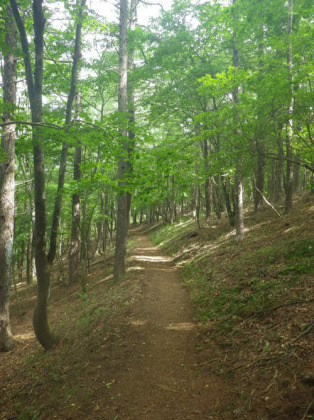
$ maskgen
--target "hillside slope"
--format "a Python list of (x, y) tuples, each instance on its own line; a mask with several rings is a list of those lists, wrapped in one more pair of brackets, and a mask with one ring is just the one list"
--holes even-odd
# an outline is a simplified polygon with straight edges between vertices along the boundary
[[(215, 221), (199, 230), (195, 222), (185, 219), (174, 225), (163, 226), (150, 234), (155, 244), (159, 243), (171, 255), (178, 266), (182, 267), (182, 277), (190, 289), (198, 318), (202, 322), (200, 347), (205, 370), (218, 373), (234, 383), (238, 394), (243, 400), (243, 406), (236, 408), (235, 418), (265, 419), (312, 419), (314, 414), (313, 394), (314, 376), (313, 318), (314, 254), (314, 197), (308, 194), (296, 199), (291, 214), (280, 217), (268, 206), (260, 214), (254, 214), (251, 208), (246, 209), (245, 220), (246, 231), (243, 242), (237, 243), (226, 221)], [(205, 354), (212, 351), (212, 339), (217, 350), (217, 357), (208, 361)]]

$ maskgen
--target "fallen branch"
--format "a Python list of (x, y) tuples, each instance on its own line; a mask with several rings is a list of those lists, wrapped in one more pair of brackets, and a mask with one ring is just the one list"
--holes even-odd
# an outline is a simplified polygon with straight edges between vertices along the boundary
[(308, 417), (309, 412), (312, 407), (313, 409), (314, 401), (313, 399), (308, 405), (306, 410), (301, 420), (306, 420)]
[(255, 318), (264, 313), (274, 311), (283, 307), (291, 306), (305, 303), (309, 303), (314, 301), (314, 298), (307, 300), (298, 300), (281, 304), (274, 307), (265, 309), (258, 312), (251, 316), (248, 320)]
[(247, 364), (244, 364), (230, 369), (225, 373), (230, 373), (236, 370), (238, 370), (244, 368), (248, 368), (257, 364), (261, 362), (266, 362), (275, 359), (281, 355), (285, 353), (281, 352), (278, 352), (278, 349), (272, 356), (264, 357), (265, 358), (260, 358), (254, 361)]
[(236, 418), (240, 417), (248, 405), (250, 408), (251, 403), (255, 390), (252, 390), (251, 393), (242, 407), (237, 409), (235, 412), (236, 416)]
[(307, 330), (304, 331), (295, 338), (288, 343), (288, 344), (292, 344), (299, 340), (302, 337), (306, 335), (310, 332), (314, 325), (314, 321), (307, 329)]
[(234, 328), (234, 330), (227, 336), (229, 337), (233, 336), (233, 334), (241, 328), (247, 322), (255, 318), (264, 313), (265, 313), (277, 310), (283, 307), (291, 306), (300, 304), (304, 304), (309, 303), (314, 301), (314, 298), (307, 300), (299, 300), (285, 303), (269, 308), (257, 312), (247, 319), (246, 319), (239, 325)]
[(269, 390), (273, 385), (274, 384), (276, 379), (277, 379), (278, 374), (278, 370), (276, 368), (274, 376), (271, 382), (268, 386), (263, 392), (265, 393), (269, 391)]
[(266, 203), (267, 204), (274, 210), (279, 217), (283, 217), (282, 216), (276, 209), (266, 198), (260, 190), (255, 186), (255, 189), (259, 192)]

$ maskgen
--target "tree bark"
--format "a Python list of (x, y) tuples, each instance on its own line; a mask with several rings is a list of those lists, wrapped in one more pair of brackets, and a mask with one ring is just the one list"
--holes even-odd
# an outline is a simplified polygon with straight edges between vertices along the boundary
[[(71, 236), (71, 240), (69, 258), (69, 284), (71, 285), (79, 280), (79, 264), (80, 242), (80, 194), (77, 190), (72, 196), (72, 215)], [(81, 172), (80, 168), (81, 160), (81, 147), (79, 144), (75, 147), (74, 162), (74, 167), (73, 178), (76, 182), (78, 188), (78, 183), (81, 177)], [(80, 110), (80, 95), (77, 100), (78, 102), (78, 113)]]
[(283, 193), (284, 165), (284, 152), (283, 139), (281, 133), (281, 128), (280, 131), (278, 135), (278, 150), (277, 154), (278, 158), (275, 162), (275, 166), (274, 193), (274, 199), (275, 203), (276, 203), (280, 202), (283, 198)]
[[(263, 137), (262, 130), (258, 130), (256, 141), (257, 162), (256, 177), (256, 189), (254, 192), (254, 208), (255, 212), (262, 210), (263, 206), (264, 183), (265, 177), (265, 143)], [(258, 64), (261, 81), (262, 83), (264, 79), (264, 65), (263, 61), (264, 53), (264, 45), (263, 24), (259, 24), (259, 33), (258, 37), (259, 41), (258, 46)], [(262, 118), (258, 110), (257, 125), (259, 125)], [(259, 104), (260, 95), (259, 93), (257, 97), (257, 101)]]
[[(229, 191), (231, 187), (229, 178), (221, 176), (221, 180), (224, 196), (226, 207), (228, 217), (230, 226), (233, 227), (235, 226), (235, 213), (232, 207), (231, 203), (232, 201), (230, 197), (230, 191)], [(228, 190), (228, 186), (230, 187)]]
[(27, 284), (31, 284), (33, 281), (33, 272), (32, 268), (33, 262), (33, 221), (33, 214), (34, 210), (32, 189), (33, 191), (33, 183), (30, 179), (30, 170), (29, 157), (27, 154), (25, 165), (26, 169), (25, 170), (29, 182), (25, 183), (25, 192), (28, 197), (29, 205), (29, 232), (27, 246), (27, 255), (26, 270), (26, 274)]
[[(59, 170), (57, 194), (56, 195), (50, 235), (50, 248), (47, 256), (49, 264), (52, 264), (55, 258), (57, 245), (57, 235), (62, 203), (62, 192), (64, 185), (65, 179), (67, 155), (69, 146), (64, 142), (62, 146)], [(76, 94), (76, 90), (78, 74), (78, 64), (81, 57), (81, 35), (83, 16), (84, 7), (86, 3), (86, 0), (82, 0), (80, 6), (78, 16), (78, 22), (76, 28), (74, 51), (72, 66), (71, 81), (71, 85), (69, 94), (67, 100), (65, 123), (66, 126), (71, 123), (71, 115), (73, 106), (73, 102)]]
[(105, 215), (103, 230), (104, 230), (103, 243), (103, 251), (105, 255), (107, 249), (107, 245), (109, 229), (109, 216), (110, 218), (109, 211), (109, 197), (108, 190), (105, 191), (104, 210), (104, 217)]
[[(34, 330), (37, 338), (41, 345), (46, 349), (50, 349), (56, 342), (56, 338), (51, 332), (48, 323), (48, 305), (50, 290), (50, 272), (46, 252), (46, 205), (45, 182), (44, 153), (42, 146), (42, 136), (39, 127), (33, 127), (32, 139), (33, 143), (35, 207), (35, 259), (37, 278), (37, 298), (33, 321)], [(43, 71), (44, 33), (45, 21), (42, 4), (42, 0), (33, 0), (33, 16), (35, 55), (34, 74), (32, 66), (27, 37), (24, 24), (20, 16), (16, 0), (10, 0), (11, 5), (16, 23), (19, 30), (24, 57), (25, 72), (32, 116), (32, 123), (41, 123), (43, 110), (42, 107), (42, 91)]]
[(292, 208), (293, 190), (293, 151), (292, 147), (293, 137), (293, 121), (292, 116), (294, 107), (293, 88), (293, 77), (292, 68), (293, 64), (292, 49), (292, 42), (293, 20), (293, 0), (288, 0), (288, 32), (287, 30), (288, 40), (287, 63), (291, 97), (288, 113), (289, 118), (287, 126), (286, 137), (286, 154), (287, 164), (286, 169), (285, 200), (285, 210), (287, 214)]
[[(255, 212), (256, 212), (260, 211), (263, 207), (263, 198), (262, 194), (264, 193), (265, 168), (265, 145), (263, 141), (264, 140), (258, 140), (256, 144), (257, 154), (257, 161), (256, 182), (256, 186), (258, 190), (254, 193), (254, 206)], [(259, 190), (260, 192), (257, 191)]]
[[(6, 155), (6, 160), (1, 162), (0, 167), (0, 265), (1, 269), (0, 276), (0, 351), (8, 351), (14, 346), (14, 342), (12, 338), (9, 315), (10, 280), (13, 249), (14, 223), (14, 200), (15, 152), (15, 124), (3, 126), (3, 132), (1, 146)], [(12, 113), (15, 112), (13, 108), (16, 103), (16, 80), (17, 78), (15, 53), (17, 45), (17, 35), (12, 12), (12, 9), (8, 6), (6, 9), (5, 31), (6, 29), (5, 42), (9, 49), (4, 58), (3, 91), (3, 108), (4, 110), (2, 118), (3, 122), (10, 122)]]
[(236, 197), (236, 238), (239, 242), (243, 239), (244, 233), (243, 209), (243, 185), (242, 172), (242, 168), (239, 164), (236, 169), (235, 179)]
[(21, 252), (19, 261), (18, 265), (19, 264), (19, 282), (20, 284), (23, 280), (23, 269), (24, 265), (25, 247), (25, 241), (22, 241), (21, 248)]
[[(237, 160), (235, 178), (235, 187), (236, 193), (235, 197), (236, 201), (235, 205), (236, 211), (236, 220), (235, 218), (236, 226), (236, 239), (240, 241), (242, 240), (244, 235), (243, 212), (243, 189), (242, 166), (242, 159), (239, 157)], [(233, 32), (233, 44), (232, 48), (233, 52), (233, 65), (237, 70), (239, 67), (239, 52), (237, 46), (237, 35), (235, 29)], [(234, 119), (235, 127), (237, 124), (237, 112), (236, 108), (239, 103), (239, 99), (238, 96), (239, 92), (239, 88), (237, 85), (232, 92), (233, 101), (235, 109), (234, 114)], [(235, 129), (235, 134), (236, 136), (240, 135), (240, 131), (237, 129)], [(233, 4), (234, 6), (237, 0), (233, 0)], [(234, 24), (235, 22), (235, 12), (234, 14)]]
[(204, 187), (205, 197), (205, 213), (206, 223), (209, 223), (210, 219), (211, 209), (211, 198), (212, 194), (211, 181), (208, 175), (209, 169), (209, 143), (207, 139), (205, 139), (202, 145), (202, 149), (204, 160), (205, 183)]
[[(122, 279), (125, 273), (126, 246), (128, 233), (129, 199), (127, 192), (125, 190), (125, 176), (128, 170), (128, 162), (126, 157), (128, 154), (127, 135), (128, 133), (125, 120), (122, 124), (126, 126), (121, 128), (120, 127), (121, 141), (121, 155), (118, 166), (118, 170), (119, 188), (117, 202), (117, 224), (116, 241), (114, 267), (114, 281), (118, 281)], [(122, 116), (127, 114), (127, 87), (128, 83), (127, 70), (128, 63), (127, 44), (128, 10), (128, 4), (127, 0), (120, 0), (120, 10), (119, 49), (119, 82), (118, 105), (118, 109)]]

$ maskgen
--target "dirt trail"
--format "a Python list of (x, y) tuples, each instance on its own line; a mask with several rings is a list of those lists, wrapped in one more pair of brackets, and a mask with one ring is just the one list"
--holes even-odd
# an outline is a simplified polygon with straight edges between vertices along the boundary
[(139, 270), (143, 286), (142, 298), (136, 303), (125, 327), (120, 331), (120, 349), (123, 348), (123, 355), (119, 350), (114, 360), (110, 361), (110, 370), (115, 376), (112, 388), (112, 407), (108, 408), (112, 419), (144, 419), (159, 420), (215, 419), (224, 393), (224, 386), (220, 377), (204, 371), (198, 362), (197, 326), (193, 320), (193, 309), (186, 289), (179, 280), (179, 274), (172, 261), (150, 242), (147, 236), (137, 232), (134, 236), (136, 242), (132, 257), (133, 263)]

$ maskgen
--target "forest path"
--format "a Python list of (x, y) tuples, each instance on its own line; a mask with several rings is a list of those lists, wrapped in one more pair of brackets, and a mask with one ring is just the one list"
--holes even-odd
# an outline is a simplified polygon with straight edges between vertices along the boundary
[(198, 363), (198, 353), (197, 326), (193, 319), (193, 307), (186, 289), (179, 279), (179, 272), (169, 257), (162, 253), (158, 247), (154, 246), (145, 234), (135, 230), (132, 236), (136, 242), (130, 258), (133, 269), (138, 271), (142, 285), (142, 297), (132, 306), (132, 312), (119, 332), (119, 347), (117, 342), (115, 357), (110, 357), (109, 370), (114, 377), (110, 386), (112, 406), (107, 408), (111, 419), (141, 419), (162, 420), (215, 419), (225, 392), (225, 387), (219, 375), (212, 374)]

